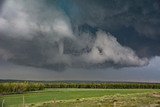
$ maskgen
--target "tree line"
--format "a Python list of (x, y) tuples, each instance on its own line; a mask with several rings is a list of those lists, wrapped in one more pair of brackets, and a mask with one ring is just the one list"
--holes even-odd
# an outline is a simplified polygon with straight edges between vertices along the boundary
[(47, 83), (39, 82), (41, 83), (37, 82), (14, 82), (16, 83), (11, 82), (9, 83), (0, 83), (0, 94), (6, 94), (23, 93), (33, 91), (44, 90), (46, 88), (85, 88), (102, 89), (160, 89), (160, 84), (143, 83)]
[(0, 94), (14, 94), (14, 93), (18, 94), (26, 92), (33, 91), (43, 90), (45, 87), (43, 83), (34, 83), (24, 82), (20, 83), (19, 82), (15, 83), (0, 83)]
[(86, 88), (101, 89), (160, 89), (160, 84), (156, 84), (140, 83), (78, 83), (80, 84), (74, 83), (47, 83), (46, 85), (45, 83), (45, 88)]

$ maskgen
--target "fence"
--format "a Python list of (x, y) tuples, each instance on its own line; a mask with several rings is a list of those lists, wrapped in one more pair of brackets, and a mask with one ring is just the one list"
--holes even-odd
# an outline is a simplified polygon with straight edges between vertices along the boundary
[[(16, 97), (17, 96), (14, 96), (10, 97), (5, 97), (5, 100), (2, 96), (0, 99), (0, 107), (6, 107), (14, 105), (14, 106), (19, 107), (25, 107), (25, 97), (24, 96), (20, 96)], [(12, 99), (12, 100), (11, 101), (11, 99)], [(13, 101), (13, 99), (14, 99), (14, 100)]]

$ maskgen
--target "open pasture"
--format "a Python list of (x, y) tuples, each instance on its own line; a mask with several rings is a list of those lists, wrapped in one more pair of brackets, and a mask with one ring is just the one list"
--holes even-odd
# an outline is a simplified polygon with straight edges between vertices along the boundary
[(86, 107), (90, 106), (93, 107), (104, 107), (108, 106), (110, 107), (118, 105), (120, 105), (116, 107), (123, 106), (131, 105), (129, 106), (144, 105), (151, 105), (156, 107), (159, 105), (160, 107), (160, 90), (156, 89), (157, 90), (147, 89), (46, 89), (42, 91), (29, 92), (24, 94), (20, 94), (8, 95), (1, 96), (1, 103), (2, 103), (4, 99), (4, 103), (3, 106), (6, 107), (20, 107), (24, 106), (26, 107), (30, 106), (53, 107), (76, 107), (74, 106), (81, 107), (81, 106)]

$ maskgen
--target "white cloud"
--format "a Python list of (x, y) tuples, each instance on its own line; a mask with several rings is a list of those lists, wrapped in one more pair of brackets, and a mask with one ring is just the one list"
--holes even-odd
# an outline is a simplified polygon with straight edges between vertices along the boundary
[(95, 64), (107, 62), (114, 62), (112, 63), (117, 64), (131, 66), (142, 66), (148, 64), (148, 60), (144, 58), (145, 59), (140, 59), (135, 53), (133, 50), (127, 47), (125, 47), (119, 44), (115, 37), (108, 33), (107, 35), (106, 33), (102, 31), (98, 31), (97, 33), (97, 37), (94, 45), (91, 52), (83, 56), (86, 61), (86, 62)]
[(68, 23), (63, 19), (55, 19), (55, 21), (53, 23), (53, 30), (60, 35), (61, 35), (69, 37), (73, 36), (73, 33), (72, 32), (70, 23)]
[[(52, 7), (53, 9), (45, 7), (46, 6), (41, 4), (43, 4), (43, 1), (39, 1), (38, 5), (33, 1), (31, 0), (27, 1), (7, 0), (6, 1), (3, 7), (2, 13), (0, 16), (0, 31), (7, 35), (15, 38), (17, 37), (27, 39), (31, 39), (36, 35), (40, 35), (35, 33), (40, 32), (41, 32), (45, 35), (43, 36), (52, 36), (52, 39), (54, 39), (54, 41), (58, 41), (62, 38), (67, 37), (73, 37), (73, 33), (71, 27), (71, 25), (69, 19), (62, 11)], [(31, 4), (29, 6), (25, 5), (27, 4)]]
[(7, 0), (4, 5), (3, 8), (2, 15), (1, 13), (0, 20), (0, 30), (2, 33), (8, 35), (6, 36), (16, 37), (20, 37), (30, 39), (32, 38), (32, 35), (30, 35), (30, 27), (29, 25), (30, 21), (28, 13), (26, 13), (23, 9), (21, 2), (20, 3), (15, 1), (16, 0), (9, 1), (11, 0)]

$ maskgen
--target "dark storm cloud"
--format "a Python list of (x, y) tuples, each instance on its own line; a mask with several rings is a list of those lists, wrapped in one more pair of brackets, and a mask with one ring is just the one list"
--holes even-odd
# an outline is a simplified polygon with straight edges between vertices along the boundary
[(88, 26), (93, 26), (90, 28), (99, 28), (111, 33), (115, 36), (122, 45), (128, 46), (135, 50), (136, 50), (137, 54), (142, 57), (146, 56), (147, 57), (152, 57), (158, 55), (160, 55), (160, 47), (159, 49), (160, 43), (160, 13), (159, 8), (160, 10), (160, 4), (159, 0), (140, 0), (142, 1), (134, 0), (125, 0), (121, 1), (115, 0), (84, 0), (78, 1), (80, 0), (67, 0), (69, 1), (62, 0), (59, 4), (69, 16), (72, 20), (73, 22), (73, 26), (77, 26), (77, 23), (79, 26), (83, 26), (84, 24)]
[(3, 4), (4, 2), (4, 0), (1, 0), (0, 3), (0, 12), (1, 14)]
[(62, 71), (68, 67), (75, 68), (93, 68), (118, 67), (141, 66), (148, 64), (149, 58), (160, 55), (160, 40), (159, 36), (160, 22), (159, 2), (155, 0), (155, 1), (144, 0), (140, 1), (136, 0), (125, 0), (123, 1), (113, 0), (54, 0), (56, 1), (48, 0), (12, 0), (6, 0), (3, 4), (3, 10), (0, 15), (0, 60), (3, 60), (18, 64), (44, 68)]
[(1, 0), (0, 2), (0, 6), (1, 8), (5, 0)]

